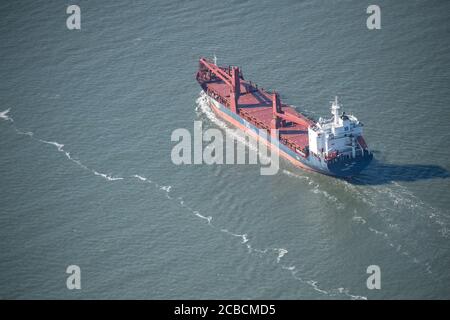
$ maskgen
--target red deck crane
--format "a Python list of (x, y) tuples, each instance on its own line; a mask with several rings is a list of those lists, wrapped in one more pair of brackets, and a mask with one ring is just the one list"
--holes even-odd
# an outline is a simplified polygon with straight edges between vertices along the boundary
[[(238, 113), (238, 102), (240, 94), (240, 71), (238, 67), (231, 66), (228, 72), (222, 68), (204, 58), (199, 58), (200, 65), (207, 69), (209, 71), (209, 75), (213, 74), (218, 78), (222, 80), (230, 90), (230, 108), (234, 113)], [(311, 123), (306, 119), (284, 111), (282, 109), (282, 105), (278, 93), (273, 92), (272, 95), (272, 107), (274, 120), (271, 125), (271, 129), (279, 129), (282, 125), (282, 120), (299, 124), (308, 127)], [(263, 91), (260, 88), (259, 91)]]
[(226, 84), (230, 88), (230, 92), (231, 104), (230, 102), (231, 110), (235, 113), (237, 113), (238, 105), (238, 101), (240, 94), (240, 77), (239, 75), (240, 71), (238, 67), (231, 67), (230, 71), (231, 75), (226, 72), (216, 65), (208, 61), (204, 58), (200, 58), (200, 64), (207, 68), (210, 72), (214, 74)]

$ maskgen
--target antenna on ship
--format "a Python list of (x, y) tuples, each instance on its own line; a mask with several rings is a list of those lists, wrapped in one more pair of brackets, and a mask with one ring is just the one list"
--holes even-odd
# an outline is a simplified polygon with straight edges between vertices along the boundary
[(216, 66), (217, 64), (217, 58), (214, 52), (214, 59), (213, 57), (214, 63)]
[(339, 123), (339, 114), (340, 106), (338, 102), (338, 98), (339, 97), (335, 96), (335, 100), (333, 102), (332, 100), (331, 113), (332, 113), (334, 117), (334, 121), (335, 125), (338, 125)]

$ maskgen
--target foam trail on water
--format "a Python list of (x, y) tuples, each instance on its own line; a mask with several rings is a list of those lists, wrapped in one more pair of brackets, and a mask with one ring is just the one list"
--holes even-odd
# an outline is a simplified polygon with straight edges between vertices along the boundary
[(274, 250), (278, 252), (277, 261), (277, 263), (280, 263), (282, 257), (283, 258), (288, 252), (288, 250), (281, 248), (275, 248)]
[(159, 187), (161, 188), (161, 190), (167, 191), (165, 192), (169, 193), (172, 187), (173, 186), (168, 185), (170, 186), (163, 186)]
[(227, 229), (221, 229), (222, 232), (227, 233), (235, 237), (241, 238), (242, 240), (242, 242), (240, 243), (244, 244), (248, 242), (249, 240), (247, 234), (237, 234), (232, 232)]
[(387, 194), (394, 204), (403, 206), (411, 210), (415, 214), (421, 217), (428, 219), (439, 227), (439, 230), (438, 230), (442, 237), (446, 238), (450, 238), (450, 229), (448, 226), (448, 217), (440, 212), (439, 210), (427, 204), (421, 200), (416, 196), (400, 184), (394, 181), (392, 184), (396, 187), (396, 191), (392, 188), (382, 188), (377, 191), (383, 194)]
[(358, 222), (356, 223), (366, 224), (367, 221), (363, 218), (359, 216), (355, 216), (351, 219), (356, 222)]
[(0, 113), (0, 119), (2, 119), (6, 121), (10, 121), (13, 122), (13, 119), (12, 118), (8, 116), (9, 111), (10, 113), (10, 108), (8, 108), (8, 109), (1, 112)]
[(207, 220), (208, 224), (211, 224), (212, 218), (212, 216), (204, 216), (197, 211), (194, 211), (196, 216), (202, 219), (203, 219)]
[[(172, 198), (169, 193), (170, 193), (170, 191), (172, 187), (173, 186), (168, 185), (170, 186), (160, 186), (159, 189), (163, 191), (165, 191), (166, 194), (165, 195), (168, 199), (172, 199)], [(158, 186), (157, 183), (156, 185)]]
[(94, 170), (91, 171), (95, 174), (95, 175), (100, 176), (104, 178), (109, 181), (113, 181), (122, 180), (124, 179), (121, 177), (113, 177), (113, 176), (102, 173), (100, 173)]
[(63, 151), (64, 144), (61, 144), (57, 142), (51, 141), (47, 141), (39, 139), (39, 141), (40, 141), (47, 144), (52, 145), (56, 147), (59, 152)]
[[(310, 191), (316, 194), (321, 194), (328, 200), (335, 203), (337, 209), (344, 209), (345, 205), (340, 202), (338, 198), (321, 189), (319, 184), (314, 181), (311, 177), (304, 175), (294, 173), (285, 169), (280, 171), (287, 176), (307, 182), (312, 188)], [(359, 200), (366, 204), (376, 213), (380, 213), (383, 209), (376, 206), (371, 194), (367, 194), (368, 191), (362, 190), (344, 180), (336, 180), (337, 187), (342, 187), (355, 196)], [(356, 209), (354, 209), (355, 215), (352, 219), (353, 222), (365, 226), (368, 231), (382, 238), (387, 244), (389, 248), (398, 248), (399, 244), (395, 243), (390, 235), (386, 232), (375, 229), (368, 222), (368, 220), (356, 215)], [(396, 253), (412, 259), (410, 260), (415, 264), (421, 264), (424, 266), (427, 273), (432, 273), (430, 264), (427, 262), (423, 262), (414, 257), (411, 258), (411, 253), (406, 250), (396, 250)], [(392, 223), (392, 221), (385, 218), (383, 220), (388, 223), (388, 228), (391, 230), (395, 229), (397, 225)], [(384, 192), (393, 194), (392, 190), (384, 189)], [(397, 203), (401, 202), (398, 196), (393, 200)], [(401, 249), (404, 246), (400, 245)]]
[(286, 270), (293, 271), (297, 268), (294, 266), (283, 266), (282, 268)]
[(314, 289), (315, 290), (322, 293), (327, 294), (329, 294), (329, 292), (325, 290), (319, 288), (317, 284), (318, 282), (316, 281), (310, 280), (306, 282), (311, 285)]
[[(389, 208), (379, 208), (374, 201), (374, 190), (377, 195), (387, 193), (393, 200), (393, 204), (409, 203), (409, 208), (415, 208), (418, 206), (412, 204), (407, 200), (403, 198), (390, 188), (386, 188), (379, 190), (375, 188), (369, 191), (359, 188), (344, 180), (335, 180), (335, 182), (339, 187), (343, 186), (346, 190), (371, 208), (372, 211), (380, 216), (380, 212), (386, 211)], [(282, 173), (291, 177), (307, 181), (309, 185), (315, 186), (312, 192), (322, 194), (331, 201), (336, 201), (338, 200), (335, 196), (327, 197), (327, 192), (321, 192), (319, 184), (315, 184), (314, 180), (310, 177), (293, 173), (287, 170), (283, 170)], [(395, 243), (392, 238), (388, 233), (376, 229), (367, 224), (367, 230), (384, 239), (390, 248), (403, 248), (403, 246)], [(397, 253), (403, 256), (411, 258), (411, 261), (415, 264), (423, 265), (426, 272), (431, 274), (431, 266), (428, 262), (420, 260), (412, 256), (410, 252), (406, 250), (396, 250)], [(391, 231), (399, 228), (398, 224), (392, 223), (392, 219), (381, 216), (381, 217)], [(351, 221), (365, 226), (368, 221), (362, 217), (354, 216)], [(422, 201), (416, 198), (418, 203), (425, 205)], [(441, 233), (445, 233), (446, 228), (440, 231)], [(400, 184), (394, 183), (397, 187)], [(344, 208), (343, 204), (342, 207), (337, 208)]]
[(297, 174), (285, 169), (281, 170), (281, 171), (284, 175), (297, 179), (303, 180), (308, 182), (308, 184), (312, 186), (311, 192), (316, 194), (320, 194), (321, 195), (329, 201), (334, 203), (336, 208), (339, 210), (343, 210), (345, 207), (345, 205), (339, 201), (337, 197), (330, 194), (326, 191), (321, 189), (319, 184), (315, 182), (312, 178), (305, 175), (303, 175)]
[[(54, 141), (50, 141), (42, 139), (35, 137), (34, 132), (25, 131), (21, 130), (13, 123), (12, 125), (15, 131), (20, 135), (26, 135), (31, 139), (40, 143), (41, 143), (53, 146), (58, 150), (56, 151), (63, 153), (66, 158), (74, 163), (83, 169), (89, 171), (91, 171), (94, 175), (99, 176), (109, 181), (123, 180), (123, 177), (114, 177), (110, 175), (105, 174), (89, 168), (85, 165), (79, 160), (73, 158), (70, 153), (64, 150), (64, 144)], [(7, 121), (14, 122), (13, 118), (8, 115), (10, 108), (0, 113), (0, 118)]]
[[(412, 257), (410, 252), (404, 249), (402, 244), (395, 243), (391, 238), (391, 237), (388, 233), (381, 231), (367, 225), (368, 230), (376, 235), (381, 237), (387, 243), (389, 247), (394, 249), (400, 255), (408, 257), (412, 263), (419, 265), (423, 265), (425, 267), (425, 271), (430, 274), (432, 273), (431, 266), (428, 262), (424, 262), (413, 256)], [(352, 220), (356, 222), (364, 225), (367, 221), (360, 217), (353, 217)]]
[[(385, 241), (390, 248), (394, 249), (396, 253), (408, 258), (413, 264), (421, 265), (425, 268), (425, 272), (431, 274), (432, 272), (430, 263), (425, 261), (420, 260), (412, 255), (410, 251), (403, 249), (405, 246), (393, 240), (391, 235), (388, 232), (379, 230), (371, 226), (367, 219), (364, 218), (357, 215), (357, 209), (354, 210), (355, 215), (352, 219), (352, 221), (358, 224), (363, 225), (372, 233), (380, 237), (384, 241)], [(400, 233), (402, 230), (399, 225), (392, 222), (393, 218), (386, 217), (387, 208), (378, 208), (369, 197), (374, 195), (368, 191), (361, 190), (347, 182), (343, 181), (344, 187), (353, 193), (359, 199), (369, 206), (373, 212), (377, 214), (375, 217), (379, 217), (386, 225), (389, 231)], [(395, 216), (397, 215), (397, 210)]]
[[(295, 265), (284, 265), (280, 263), (282, 258), (287, 254), (288, 250), (281, 248), (276, 248), (256, 249), (251, 246), (249, 237), (246, 233), (240, 234), (232, 232), (227, 229), (215, 226), (212, 222), (213, 218), (202, 214), (198, 211), (193, 209), (185, 203), (182, 197), (174, 198), (169, 195), (173, 186), (168, 186), (160, 185), (150, 179), (138, 174), (135, 174), (129, 177), (140, 180), (139, 181), (153, 185), (158, 190), (165, 193), (167, 198), (171, 201), (176, 200), (179, 206), (187, 210), (197, 218), (207, 221), (209, 226), (219, 231), (230, 235), (233, 237), (241, 239), (240, 243), (246, 246), (249, 254), (255, 252), (259, 254), (267, 254), (274, 251), (278, 253), (275, 261), (280, 265), (282, 269), (288, 271), (297, 280), (309, 286), (316, 291), (329, 296), (333, 296), (338, 294), (347, 296), (353, 299), (367, 299), (365, 297), (350, 295), (348, 289), (339, 288), (337, 289), (332, 289), (328, 291), (323, 289), (318, 286), (318, 282), (314, 280), (305, 280), (298, 275), (298, 271)], [(66, 158), (85, 170), (103, 178), (108, 181), (124, 180), (126, 178), (114, 176), (99, 172), (84, 165), (81, 161), (74, 158), (70, 155), (70, 153), (64, 150), (64, 144), (53, 141), (49, 141), (37, 138), (36, 138), (32, 132), (26, 132), (19, 129), (13, 124), (13, 127), (16, 132), (21, 135), (25, 135), (37, 142), (54, 146), (57, 150), (59, 152), (63, 153)], [(6, 121), (13, 122), (13, 119), (7, 115), (10, 110), (9, 109), (0, 113), (0, 118)]]
[(147, 181), (147, 178), (143, 177), (139, 175), (134, 175), (132, 176), (142, 181)]
[[(392, 222), (399, 217), (399, 213), (407, 214), (411, 213), (417, 216), (428, 220), (437, 226), (439, 235), (444, 238), (450, 238), (450, 230), (449, 226), (450, 220), (448, 216), (437, 209), (421, 200), (406, 188), (397, 182), (393, 181), (390, 186), (365, 186), (364, 188), (357, 186), (345, 181), (340, 181), (346, 189), (354, 194), (357, 199), (372, 207), (373, 212), (379, 214), (385, 223), (395, 225)], [(375, 203), (377, 199), (389, 200), (395, 206), (381, 207)], [(396, 208), (400, 206), (403, 210), (400, 211)]]
[(349, 289), (343, 288), (342, 287), (335, 289), (325, 290), (319, 286), (318, 281), (312, 280), (307, 280), (302, 277), (298, 275), (299, 271), (295, 266), (290, 266), (282, 265), (282, 269), (289, 271), (294, 279), (310, 286), (314, 290), (322, 294), (326, 295), (330, 297), (340, 296), (342, 295), (346, 296), (352, 300), (367, 300), (367, 297), (359, 295), (354, 295), (350, 293)]
[(302, 180), (310, 181), (310, 177), (306, 176), (293, 173), (285, 169), (284, 170), (283, 168), (282, 173), (288, 176)]
[[(431, 222), (429, 226), (436, 225), (438, 229), (437, 232), (439, 236), (448, 239), (450, 235), (450, 230), (447, 223), (446, 216), (439, 211), (418, 198), (408, 190), (397, 182), (393, 182), (391, 187), (373, 187), (370, 191), (364, 190), (360, 191), (367, 197), (381, 197), (390, 201), (394, 207), (379, 208), (373, 206), (373, 212), (379, 214), (376, 216), (380, 217), (390, 230), (400, 234), (408, 231), (408, 226), (406, 226), (400, 220), (405, 218), (398, 215), (399, 213), (408, 214), (408, 221), (410, 218), (410, 214), (415, 215), (424, 219), (428, 219)], [(408, 244), (404, 245), (395, 243), (387, 233), (371, 228), (370, 231), (381, 236), (388, 241), (390, 247), (394, 248), (397, 252), (403, 256), (409, 257), (416, 264), (420, 264), (424, 266), (427, 273), (432, 274), (430, 262), (420, 260), (412, 256), (411, 252), (405, 249), (401, 250), (397, 248), (405, 248)], [(404, 210), (397, 210), (399, 206)], [(422, 242), (427, 242), (425, 238)], [(410, 249), (414, 250), (415, 248)]]

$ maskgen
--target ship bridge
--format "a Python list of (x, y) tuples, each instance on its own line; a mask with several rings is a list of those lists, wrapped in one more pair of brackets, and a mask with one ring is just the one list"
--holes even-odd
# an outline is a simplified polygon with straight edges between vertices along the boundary
[(311, 152), (327, 159), (332, 159), (338, 156), (350, 157), (355, 158), (359, 154), (363, 154), (367, 147), (362, 135), (362, 129), (363, 125), (355, 116), (345, 114), (345, 112), (340, 112), (341, 107), (337, 97), (331, 103), (331, 112), (333, 117), (329, 119), (324, 119), (320, 118), (318, 122), (308, 130), (309, 136), (309, 147)]

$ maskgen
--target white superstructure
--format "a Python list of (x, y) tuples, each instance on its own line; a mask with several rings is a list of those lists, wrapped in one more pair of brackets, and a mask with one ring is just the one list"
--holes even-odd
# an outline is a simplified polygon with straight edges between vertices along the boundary
[(309, 140), (309, 151), (317, 156), (329, 159), (335, 158), (339, 155), (348, 156), (354, 158), (358, 152), (362, 152), (366, 142), (362, 138), (362, 128), (363, 124), (359, 122), (357, 118), (352, 115), (346, 115), (345, 112), (341, 113), (340, 111), (341, 107), (336, 96), (336, 98), (331, 104), (331, 112), (333, 117), (329, 119), (320, 119), (315, 125), (308, 128)]

